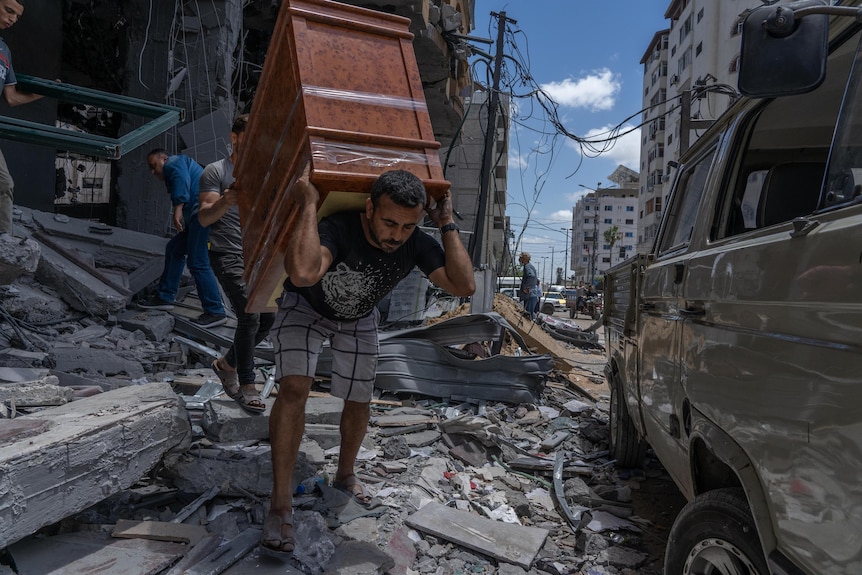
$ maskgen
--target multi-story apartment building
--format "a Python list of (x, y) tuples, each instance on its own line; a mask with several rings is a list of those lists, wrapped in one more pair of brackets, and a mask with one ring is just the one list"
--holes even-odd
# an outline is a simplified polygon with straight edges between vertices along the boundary
[[(734, 101), (728, 92), (735, 90), (740, 49), (740, 35), (744, 16), (748, 10), (761, 4), (760, 0), (671, 0), (664, 15), (669, 21), (669, 28), (656, 32), (648, 45), (641, 62), (644, 66), (643, 105), (640, 177), (640, 196), (638, 212), (638, 251), (648, 251), (652, 245), (674, 174), (671, 168), (689, 142), (695, 141), (703, 129), (685, 129), (684, 125), (701, 127), (696, 121), (715, 119)], [(689, 117), (684, 121), (682, 110), (688, 110)], [(689, 102), (683, 106), (683, 98)]]
[(578, 281), (583, 280), (588, 282), (601, 275), (608, 269), (635, 254), (637, 242), (638, 174), (621, 166), (613, 175), (619, 175), (621, 167), (626, 171), (625, 177), (617, 182), (619, 187), (597, 188), (580, 199), (573, 209), (572, 232), (572, 256), (570, 261), (574, 279)]

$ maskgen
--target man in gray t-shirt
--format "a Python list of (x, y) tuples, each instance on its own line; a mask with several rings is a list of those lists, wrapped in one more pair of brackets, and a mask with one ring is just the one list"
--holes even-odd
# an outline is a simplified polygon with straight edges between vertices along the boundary
[(237, 202), (238, 192), (230, 187), (234, 182), (233, 170), (244, 136), (248, 115), (244, 113), (234, 121), (230, 135), (232, 149), (229, 157), (207, 165), (200, 178), (198, 218), (202, 226), (210, 226), (210, 264), (219, 282), (227, 295), (237, 319), (237, 325), (232, 346), (224, 356), (215, 360), (211, 366), (221, 381), (226, 393), (248, 411), (259, 414), (265, 411), (265, 406), (255, 387), (254, 362), (254, 349), (268, 334), (275, 317), (273, 313), (246, 313), (248, 299), (247, 287), (242, 278), (244, 271), (241, 230)]

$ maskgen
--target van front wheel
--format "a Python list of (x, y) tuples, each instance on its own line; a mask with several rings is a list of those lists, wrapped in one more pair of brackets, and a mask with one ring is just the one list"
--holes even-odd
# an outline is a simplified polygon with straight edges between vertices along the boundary
[(702, 575), (716, 573), (733, 573), (743, 575), (768, 575), (768, 569), (762, 551), (755, 525), (742, 490), (738, 488), (726, 488), (703, 493), (685, 506), (676, 519), (670, 532), (666, 549), (664, 573), (686, 575)]

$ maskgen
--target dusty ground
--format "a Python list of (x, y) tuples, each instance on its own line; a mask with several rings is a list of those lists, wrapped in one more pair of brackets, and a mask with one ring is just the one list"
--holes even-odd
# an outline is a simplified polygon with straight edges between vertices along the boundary
[[(653, 526), (641, 535), (641, 546), (651, 557), (650, 562), (639, 569), (639, 575), (659, 575), (663, 573), (664, 552), (669, 531), (675, 518), (686, 502), (684, 498), (657, 460), (651, 458), (646, 470), (617, 470), (621, 474), (646, 474), (647, 481), (632, 481), (634, 514), (651, 522)], [(521, 305), (506, 296), (496, 295), (493, 310), (504, 316), (511, 324), (522, 332), (531, 344), (535, 339), (536, 348), (531, 351), (542, 353), (546, 352), (561, 360), (558, 365), (570, 381), (597, 400), (607, 399), (610, 393), (603, 374), (605, 356), (603, 351), (595, 350), (589, 351), (574, 347), (555, 339), (537, 325), (523, 318)], [(583, 319), (570, 320), (584, 330), (593, 324), (593, 320)], [(599, 327), (600, 343), (603, 343), (603, 329)]]

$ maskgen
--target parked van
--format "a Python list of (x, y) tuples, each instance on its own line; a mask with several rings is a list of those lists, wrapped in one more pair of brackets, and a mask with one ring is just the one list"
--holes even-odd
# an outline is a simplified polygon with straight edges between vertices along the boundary
[(609, 270), (606, 279), (604, 319), (608, 357), (606, 372), (611, 392), (611, 450), (620, 466), (639, 466), (648, 444), (689, 501), (676, 519), (668, 539), (665, 564), (666, 575), (721, 573), (758, 574), (862, 574), (862, 127), (862, 28), (857, 0), (851, 7), (808, 1), (756, 7), (745, 19), (739, 85), (748, 96), (740, 99), (681, 157), (664, 217), (652, 250)]

